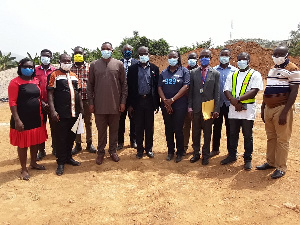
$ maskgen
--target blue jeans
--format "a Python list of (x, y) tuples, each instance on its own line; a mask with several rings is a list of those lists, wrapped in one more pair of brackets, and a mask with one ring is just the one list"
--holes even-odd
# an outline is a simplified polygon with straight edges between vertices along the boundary
[(239, 119), (229, 119), (230, 131), (230, 145), (228, 150), (230, 158), (231, 157), (236, 158), (238, 142), (239, 139), (240, 127), (242, 127), (242, 131), (244, 138), (244, 150), (245, 148), (244, 157), (244, 161), (251, 161), (252, 159), (253, 145), (253, 130), (252, 132), (254, 122), (253, 120)]

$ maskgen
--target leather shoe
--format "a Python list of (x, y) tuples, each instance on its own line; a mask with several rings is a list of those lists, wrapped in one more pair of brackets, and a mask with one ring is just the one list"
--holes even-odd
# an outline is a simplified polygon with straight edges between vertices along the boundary
[(79, 166), (81, 163), (77, 161), (76, 161), (72, 158), (70, 159), (65, 163), (73, 166)]
[(265, 170), (274, 168), (276, 167), (271, 166), (267, 163), (265, 163), (259, 166), (256, 166), (256, 169), (259, 170)]
[(97, 149), (93, 146), (92, 142), (88, 143), (87, 142), (87, 146), (86, 150), (90, 153), (96, 153), (97, 151)]
[(60, 176), (64, 173), (64, 165), (58, 165), (56, 172), (57, 175)]
[(139, 159), (143, 158), (143, 152), (139, 152), (136, 154), (136, 158)]
[(200, 155), (198, 154), (197, 154), (193, 156), (190, 160), (191, 163), (195, 163), (196, 162), (200, 159)]
[(173, 159), (174, 155), (175, 154), (168, 154), (166, 158), (167, 161), (169, 161)]
[(232, 163), (236, 161), (237, 159), (234, 157), (228, 156), (219, 163), (222, 165), (224, 165)]
[(208, 165), (209, 163), (209, 159), (207, 158), (202, 158), (202, 165)]
[(76, 144), (72, 151), (72, 155), (76, 155), (77, 154), (81, 151), (82, 151), (81, 143), (76, 143)]
[(210, 153), (209, 157), (213, 157), (220, 154), (220, 151), (216, 151), (212, 150)]
[(96, 159), (96, 164), (101, 165), (103, 162), (105, 153), (102, 153), (98, 154), (98, 155)]
[(37, 157), (37, 159), (35, 160), (39, 161), (43, 159), (46, 155), (45, 149), (41, 149), (43, 150), (39, 150)]
[(276, 169), (271, 176), (272, 179), (276, 179), (280, 178), (285, 175), (285, 172), (278, 169)]
[(247, 170), (248, 171), (252, 169), (252, 162), (250, 161), (246, 161), (244, 164), (244, 170)]
[(177, 155), (175, 159), (175, 163), (177, 163), (181, 161), (182, 159), (182, 155)]
[(117, 154), (118, 153), (111, 153), (110, 155), (111, 159), (115, 162), (118, 162), (120, 159)]
[(137, 149), (137, 145), (136, 142), (131, 142), (131, 148)]
[(154, 153), (151, 151), (149, 151), (146, 153), (149, 158), (154, 158)]
[(123, 149), (124, 145), (124, 143), (118, 143), (117, 149), (118, 151), (122, 149)]

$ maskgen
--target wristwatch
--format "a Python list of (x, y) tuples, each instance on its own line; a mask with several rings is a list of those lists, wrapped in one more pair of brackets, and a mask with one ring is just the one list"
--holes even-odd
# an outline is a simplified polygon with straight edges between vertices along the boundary
[(240, 97), (239, 96), (235, 98), (238, 99), (236, 100), (240, 101)]

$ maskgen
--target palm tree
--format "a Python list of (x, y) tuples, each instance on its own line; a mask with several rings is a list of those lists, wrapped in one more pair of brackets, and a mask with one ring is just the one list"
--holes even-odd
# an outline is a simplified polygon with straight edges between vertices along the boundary
[(17, 67), (17, 62), (15, 61), (16, 57), (11, 57), (11, 52), (10, 52), (6, 55), (2, 54), (1, 50), (0, 53), (0, 71), (12, 68)]

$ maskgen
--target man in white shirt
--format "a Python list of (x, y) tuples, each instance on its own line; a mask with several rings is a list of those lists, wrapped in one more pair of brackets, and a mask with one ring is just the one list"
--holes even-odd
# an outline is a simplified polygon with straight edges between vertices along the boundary
[(230, 102), (228, 118), (229, 118), (230, 132), (230, 145), (228, 151), (228, 156), (220, 162), (223, 165), (228, 164), (237, 161), (237, 150), (240, 128), (241, 126), (244, 138), (244, 170), (252, 170), (252, 165), (253, 139), (252, 131), (254, 122), (256, 115), (256, 102), (255, 97), (259, 90), (263, 90), (263, 86), (262, 77), (260, 73), (249, 67), (250, 61), (250, 56), (247, 52), (242, 52), (237, 56), (239, 70), (236, 71), (227, 77), (226, 82), (224, 88), (224, 93), (226, 97)]

